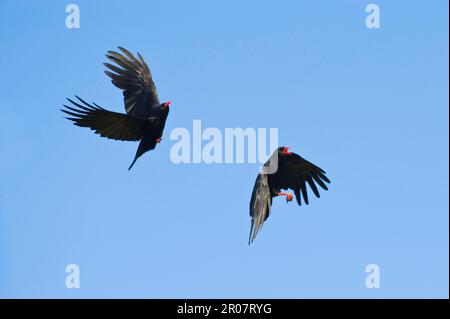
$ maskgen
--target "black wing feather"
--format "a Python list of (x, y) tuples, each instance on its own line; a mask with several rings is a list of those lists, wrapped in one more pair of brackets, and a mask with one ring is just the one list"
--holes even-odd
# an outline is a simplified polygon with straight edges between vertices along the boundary
[(316, 183), (324, 190), (329, 190), (325, 183), (330, 183), (330, 180), (325, 176), (326, 172), (319, 167), (311, 163), (297, 154), (292, 153), (290, 154), (284, 154), (279, 158), (282, 162), (278, 173), (280, 177), (279, 179), (279, 185), (275, 185), (276, 188), (285, 189), (292, 189), (295, 193), (298, 204), (301, 205), (301, 194), (306, 205), (309, 204), (307, 185), (308, 184), (315, 196), (319, 198), (320, 194), (318, 189)]
[(259, 174), (255, 182), (250, 203), (251, 227), (249, 237), (249, 244), (254, 240), (257, 234), (262, 227), (263, 223), (268, 217), (270, 213), (272, 201), (268, 182), (268, 178), (266, 174)]
[(137, 141), (141, 139), (143, 135), (146, 122), (145, 120), (129, 115), (109, 111), (97, 105), (98, 104), (91, 105), (86, 102), (77, 96), (75, 97), (80, 101), (78, 102), (68, 99), (67, 99), (73, 106), (64, 105), (66, 109), (61, 109), (61, 111), (69, 115), (68, 119), (74, 122), (75, 125), (82, 127), (87, 127), (103, 137), (116, 140), (129, 141)]
[(125, 109), (128, 114), (144, 118), (156, 115), (158, 105), (160, 105), (156, 88), (149, 68), (142, 56), (138, 53), (139, 60), (126, 49), (119, 47), (120, 53), (112, 51), (108, 51), (106, 57), (117, 65), (103, 63), (108, 68), (105, 72), (111, 79), (113, 84), (117, 87), (123, 90)]

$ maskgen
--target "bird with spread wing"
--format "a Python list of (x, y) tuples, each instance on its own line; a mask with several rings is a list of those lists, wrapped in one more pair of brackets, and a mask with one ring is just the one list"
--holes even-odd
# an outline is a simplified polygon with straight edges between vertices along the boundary
[(299, 155), (288, 151), (290, 147), (279, 147), (271, 156), (268, 161), (264, 164), (256, 179), (251, 198), (250, 205), (251, 228), (249, 238), (249, 244), (253, 241), (265, 221), (269, 216), (271, 209), (273, 198), (279, 196), (286, 196), (286, 201), (289, 202), (293, 200), (293, 194), (282, 192), (281, 189), (289, 189), (293, 190), (298, 205), (302, 205), (302, 197), (305, 204), (309, 204), (307, 185), (308, 185), (316, 197), (320, 197), (317, 184), (323, 189), (328, 190), (326, 183), (330, 183), (324, 170), (308, 161)]
[(67, 119), (73, 121), (75, 125), (89, 128), (99, 135), (110, 139), (124, 141), (140, 141), (136, 154), (129, 168), (130, 171), (138, 158), (148, 151), (153, 150), (161, 140), (171, 101), (160, 104), (157, 92), (149, 67), (139, 53), (135, 56), (126, 49), (119, 47), (120, 52), (108, 51), (106, 56), (112, 63), (103, 63), (109, 70), (105, 71), (115, 86), (123, 91), (124, 102), (126, 114), (110, 111), (103, 108), (94, 103), (90, 104), (76, 96), (76, 100), (67, 99), (71, 105), (65, 105), (62, 111), (68, 115)]

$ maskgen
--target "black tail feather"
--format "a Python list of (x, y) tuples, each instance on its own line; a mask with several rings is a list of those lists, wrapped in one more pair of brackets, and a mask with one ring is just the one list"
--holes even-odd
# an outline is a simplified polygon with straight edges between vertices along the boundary
[(156, 141), (153, 139), (142, 139), (140, 142), (140, 143), (136, 152), (135, 158), (128, 169), (129, 170), (132, 168), (138, 158), (148, 151), (154, 149), (156, 145)]
[(136, 152), (134, 159), (128, 169), (129, 170), (131, 169), (139, 157), (144, 153), (143, 150), (143, 144), (144, 140), (141, 140), (141, 141)]
[(128, 169), (129, 170), (132, 168), (138, 158), (137, 153), (134, 159)]

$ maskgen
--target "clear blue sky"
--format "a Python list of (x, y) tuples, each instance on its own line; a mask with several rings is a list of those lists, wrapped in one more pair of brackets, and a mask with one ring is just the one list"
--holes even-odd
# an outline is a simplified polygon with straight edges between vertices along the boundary
[[(448, 297), (449, 270), (448, 69), (448, 1), (377, 1), (381, 9), (381, 30), (368, 30), (365, 26), (365, 7), (370, 1), (95, 1), (75, 1), (81, 8), (81, 29), (66, 29), (65, 1), (0, 1), (1, 70), (0, 129), (0, 297), (177, 297), (181, 298), (226, 297), (302, 298), (307, 297)], [(204, 127), (279, 127), (279, 141), (325, 169), (332, 180), (330, 190), (304, 208), (276, 199), (271, 216), (252, 246), (246, 245), (249, 228), (248, 204), (258, 164), (174, 165), (168, 156), (173, 143), (167, 136), (174, 127), (192, 127), (192, 119), (201, 119)], [(77, 94), (115, 111), (123, 111), (121, 94), (103, 73), (104, 53), (120, 45), (143, 54), (149, 63), (162, 100), (173, 100), (164, 139), (155, 152), (145, 154), (131, 171), (126, 171), (138, 144), (105, 140), (64, 120), (59, 109), (67, 97)], [(65, 264), (77, 263), (81, 269), (81, 289), (65, 289)], [(365, 265), (375, 263), (381, 267), (381, 289), (365, 288)]]

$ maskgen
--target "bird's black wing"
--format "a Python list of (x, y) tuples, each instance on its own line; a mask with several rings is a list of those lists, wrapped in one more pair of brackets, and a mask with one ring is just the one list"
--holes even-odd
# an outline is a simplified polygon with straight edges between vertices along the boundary
[(146, 124), (146, 120), (129, 115), (109, 111), (99, 106), (94, 103), (94, 106), (87, 103), (77, 96), (77, 99), (83, 104), (81, 104), (70, 99), (67, 100), (73, 105), (71, 106), (64, 105), (66, 109), (62, 109), (63, 112), (69, 115), (68, 119), (74, 122), (75, 125), (82, 127), (87, 127), (104, 137), (111, 139), (125, 141), (137, 141), (142, 138), (144, 130)]
[(251, 198), (250, 205), (251, 227), (249, 237), (249, 244), (254, 240), (258, 232), (261, 228), (264, 222), (268, 218), (271, 209), (272, 199), (268, 182), (268, 178), (266, 174), (260, 173), (256, 179)]
[(290, 155), (284, 154), (280, 156), (279, 174), (278, 185), (274, 185), (278, 188), (283, 189), (293, 189), (298, 204), (301, 205), (301, 198), (302, 196), (304, 201), (308, 206), (309, 202), (308, 199), (307, 184), (311, 189), (317, 198), (320, 196), (316, 183), (324, 190), (328, 190), (326, 183), (330, 183), (330, 180), (328, 179), (324, 170), (308, 161), (297, 154), (291, 153)]
[(125, 109), (128, 114), (138, 117), (148, 118), (155, 115), (157, 108), (160, 104), (157, 92), (149, 67), (138, 52), (138, 59), (126, 49), (119, 47), (120, 53), (112, 51), (108, 51), (106, 57), (117, 65), (103, 63), (109, 69), (104, 72), (112, 79), (112, 83), (118, 88), (123, 90)]

